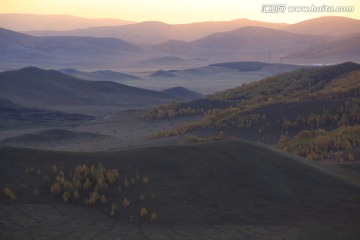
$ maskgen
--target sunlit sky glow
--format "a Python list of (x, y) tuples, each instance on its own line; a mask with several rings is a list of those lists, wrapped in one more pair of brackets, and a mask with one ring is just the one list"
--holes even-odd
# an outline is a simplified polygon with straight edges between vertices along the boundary
[[(61, 14), (71, 15), (89, 18), (112, 18), (135, 21), (139, 22), (144, 21), (160, 21), (168, 23), (184, 23), (208, 21), (224, 21), (245, 18), (256, 20), (271, 22), (282, 22), (293, 23), (316, 17), (327, 16), (343, 16), (360, 19), (360, 0), (258, 0), (249, 0), (245, 1), (237, 0), (0, 0), (0, 13), (20, 13), (43, 14)], [(355, 6), (355, 11), (351, 13), (261, 13), (261, 5), (271, 3), (299, 6), (314, 5), (319, 6), (323, 5), (336, 6)]]

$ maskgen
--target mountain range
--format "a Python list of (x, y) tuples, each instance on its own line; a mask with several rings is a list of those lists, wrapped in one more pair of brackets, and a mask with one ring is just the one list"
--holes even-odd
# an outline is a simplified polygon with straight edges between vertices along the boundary
[(256, 21), (245, 19), (238, 19), (238, 20), (219, 22), (205, 22), (185, 24), (175, 24), (173, 25), (155, 21), (149, 21), (121, 26), (109, 26), (95, 27), (84, 29), (76, 29), (68, 31), (58, 31), (50, 30), (51, 28), (47, 31), (29, 31), (25, 33), (37, 36), (82, 36), (105, 37), (112, 37), (124, 39), (124, 40), (139, 44), (157, 44), (172, 39), (187, 41), (192, 41), (198, 39), (216, 32), (222, 32), (234, 30), (246, 26), (265, 27), (275, 29), (283, 28), (287, 24), (277, 23), (271, 23)]
[[(47, 68), (111, 69), (121, 66), (137, 68), (166, 65), (176, 69), (176, 66), (207, 64), (236, 61), (259, 61), (275, 63), (284, 61), (291, 64), (306, 64), (310, 65), (316, 63), (339, 63), (343, 61), (358, 61), (357, 48), (357, 37), (360, 32), (360, 20), (341, 17), (328, 17), (309, 20), (305, 22), (289, 25), (263, 23), (244, 19), (228, 22), (198, 23), (178, 25), (172, 25), (159, 22), (148, 22), (128, 24), (123, 26), (94, 28), (87, 30), (82, 34), (77, 34), (68, 32), (63, 35), (83, 35), (81, 36), (55, 36), (37, 37), (5, 29), (0, 27), (0, 60), (3, 70), (14, 69), (34, 65)], [(339, 30), (342, 36), (331, 36), (330, 25), (333, 32)], [(322, 30), (322, 34), (314, 33), (313, 25)], [(53, 35), (62, 35), (59, 31)], [(200, 31), (202, 25), (204, 31)], [(206, 26), (216, 26), (211, 28)]]

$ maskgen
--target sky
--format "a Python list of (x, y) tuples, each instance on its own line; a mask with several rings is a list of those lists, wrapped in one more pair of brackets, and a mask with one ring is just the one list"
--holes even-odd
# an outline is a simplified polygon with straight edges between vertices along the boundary
[[(313, 18), (324, 16), (343, 16), (360, 19), (360, 0), (255, 0), (247, 0), (243, 1), (239, 0), (0, 0), (0, 13), (20, 13), (43, 14), (63, 14), (89, 18), (112, 18), (139, 22), (144, 21), (160, 21), (172, 24), (209, 21), (225, 21), (243, 18), (262, 21), (294, 23)], [(313, 6), (349, 6), (354, 7), (354, 12), (339, 12), (335, 13), (323, 12), (303, 13), (305, 12), (289, 12), (288, 7), (295, 6)], [(286, 11), (279, 13), (269, 13), (270, 9), (275, 9), (271, 4), (286, 4)]]

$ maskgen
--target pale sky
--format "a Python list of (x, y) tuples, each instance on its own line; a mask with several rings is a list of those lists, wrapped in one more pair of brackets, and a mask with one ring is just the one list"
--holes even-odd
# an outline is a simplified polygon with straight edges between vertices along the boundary
[[(62, 14), (71, 15), (89, 18), (112, 18), (135, 21), (139, 22), (144, 21), (160, 21), (173, 24), (176, 23), (184, 23), (208, 21), (224, 21), (242, 18), (271, 22), (282, 22), (293, 23), (316, 17), (327, 16), (343, 16), (360, 19), (360, 0), (255, 0), (247, 0), (243, 1), (239, 0), (0, 0), (0, 13), (21, 13), (44, 14)], [(324, 5), (333, 6), (350, 6), (354, 7), (354, 12), (350, 13), (328, 13), (324, 12), (316, 13), (291, 13), (287, 11), (284, 13), (262, 13), (261, 11), (263, 4), (272, 4), (286, 4), (286, 7), (291, 6), (309, 6), (313, 5), (320, 6)]]

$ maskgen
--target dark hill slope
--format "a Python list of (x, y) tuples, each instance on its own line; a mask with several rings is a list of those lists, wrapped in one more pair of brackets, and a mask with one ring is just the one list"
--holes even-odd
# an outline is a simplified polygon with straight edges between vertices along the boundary
[(66, 69), (57, 70), (60, 72), (73, 77), (76, 78), (87, 80), (100, 81), (109, 81), (120, 82), (126, 80), (130, 80), (139, 79), (139, 78), (129, 74), (108, 70), (99, 70), (91, 72), (80, 71), (80, 70), (68, 68)]
[(163, 90), (162, 92), (176, 97), (180, 99), (189, 100), (199, 99), (203, 97), (203, 95), (197, 92), (178, 86), (180, 87), (175, 87)]
[[(136, 171), (146, 174), (150, 179), (153, 190), (156, 194), (159, 222), (170, 224), (267, 224), (284, 225), (299, 224), (305, 222), (317, 225), (323, 225), (336, 223), (351, 226), (359, 225), (360, 215), (360, 191), (359, 186), (340, 178), (319, 165), (299, 159), (286, 156), (260, 146), (242, 142), (223, 142), (212, 144), (189, 145), (129, 150), (113, 153), (67, 153), (6, 148), (0, 148), (1, 165), (0, 188), (8, 186), (15, 190), (19, 201), (23, 203), (28, 203), (33, 201), (26, 191), (20, 189), (16, 185), (25, 183), (38, 187), (44, 193), (40, 201), (45, 204), (53, 204), (56, 198), (47, 194), (42, 181), (34, 177), (30, 178), (22, 171), (23, 167), (33, 167), (38, 168), (44, 173), (49, 171), (51, 164), (55, 163), (66, 172), (71, 170), (79, 164), (96, 164), (101, 162), (108, 168), (118, 168), (123, 175)], [(15, 177), (18, 181), (9, 181)]]
[(44, 125), (45, 123), (61, 121), (72, 121), (77, 122), (75, 121), (93, 120), (95, 117), (86, 115), (78, 114), (73, 114), (65, 113), (57, 111), (50, 111), (41, 109), (33, 108), (28, 108), (15, 104), (9, 100), (0, 98), (0, 122), (1, 128), (5, 129), (10, 123), (10, 126), (22, 126), (29, 124), (39, 124)]
[(164, 93), (132, 87), (113, 82), (99, 81), (89, 81), (77, 79), (58, 72), (53, 70), (43, 70), (36, 68), (25, 68), (20, 70), (4, 72), (0, 73), (0, 95), (18, 103), (35, 106), (40, 105), (61, 105), (84, 106), (100, 106), (104, 105), (111, 106), (142, 106), (150, 104), (165, 102), (174, 98)]

